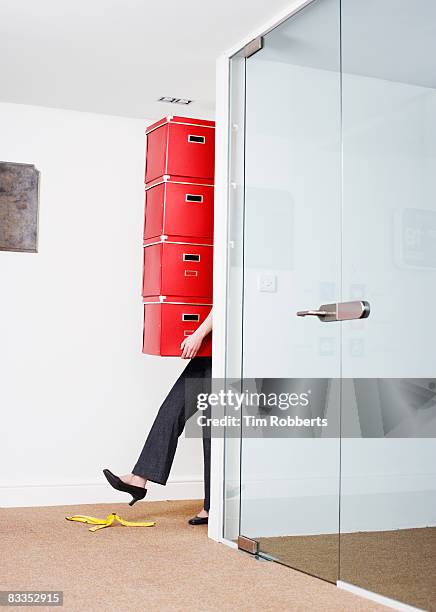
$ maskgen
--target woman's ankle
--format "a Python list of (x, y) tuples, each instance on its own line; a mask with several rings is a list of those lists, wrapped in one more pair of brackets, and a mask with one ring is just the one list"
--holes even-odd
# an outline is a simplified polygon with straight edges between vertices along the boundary
[(146, 479), (143, 477), (138, 475), (132, 474), (131, 483), (132, 485), (140, 487), (145, 487), (147, 483), (147, 479)]
[(145, 488), (147, 481), (145, 478), (131, 473), (125, 475), (121, 477), (121, 480), (127, 484), (143, 488)]

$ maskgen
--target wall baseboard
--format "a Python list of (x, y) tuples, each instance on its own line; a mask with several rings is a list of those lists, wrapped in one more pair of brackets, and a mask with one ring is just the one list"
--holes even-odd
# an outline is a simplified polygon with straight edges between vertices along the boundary
[(381, 605), (403, 612), (423, 612), (422, 610), (381, 595), (342, 581), (337, 581), (337, 587), (359, 596), (373, 601)]
[[(0, 487), (0, 507), (20, 507), (53, 506), (121, 502), (125, 502), (127, 498), (126, 494), (113, 490), (106, 482), (91, 482), (86, 483), (43, 485), (28, 485), (5, 487)], [(163, 486), (153, 483), (148, 486), (147, 500), (154, 501), (164, 500), (203, 499), (203, 481), (195, 478), (190, 479), (175, 479), (168, 481), (167, 485)]]

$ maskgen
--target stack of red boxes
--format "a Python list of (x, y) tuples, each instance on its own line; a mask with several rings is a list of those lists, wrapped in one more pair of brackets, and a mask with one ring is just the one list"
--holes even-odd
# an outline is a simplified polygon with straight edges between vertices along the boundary
[[(209, 313), (212, 305), (213, 215), (214, 179), (215, 124), (211, 121), (169, 116), (147, 128), (145, 221), (144, 228), (144, 260), (143, 281), (144, 323), (143, 352), (147, 354), (171, 356), (181, 356), (180, 344), (202, 323)], [(211, 336), (203, 342), (198, 356), (211, 356)]]

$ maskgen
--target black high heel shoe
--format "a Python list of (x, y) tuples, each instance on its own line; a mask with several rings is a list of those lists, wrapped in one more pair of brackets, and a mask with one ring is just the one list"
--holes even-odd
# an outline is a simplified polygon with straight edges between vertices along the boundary
[(115, 489), (132, 495), (132, 499), (129, 503), (130, 506), (132, 506), (138, 501), (143, 499), (146, 495), (147, 489), (128, 484), (124, 482), (117, 476), (107, 469), (104, 469), (103, 472), (109, 484)]
[(203, 525), (208, 524), (208, 517), (202, 517), (196, 516), (192, 518), (187, 522), (191, 525)]

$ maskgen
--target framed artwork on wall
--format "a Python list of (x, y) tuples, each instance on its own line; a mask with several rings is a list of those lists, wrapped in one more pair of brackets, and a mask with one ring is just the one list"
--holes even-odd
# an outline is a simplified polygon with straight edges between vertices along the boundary
[(30, 164), (7, 162), (0, 162), (0, 251), (11, 251), (36, 253), (38, 249), (38, 219), (39, 197), (39, 172), (34, 165)]

